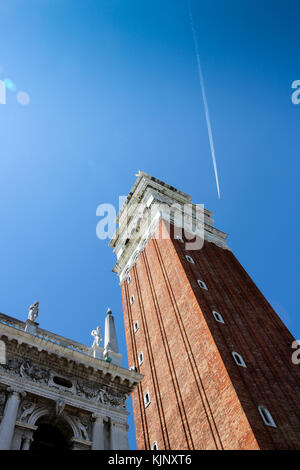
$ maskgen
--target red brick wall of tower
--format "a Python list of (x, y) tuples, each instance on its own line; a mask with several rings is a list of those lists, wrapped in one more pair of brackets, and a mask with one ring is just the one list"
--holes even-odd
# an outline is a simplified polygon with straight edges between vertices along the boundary
[[(295, 365), (291, 362), (293, 337), (232, 253), (206, 241), (202, 250), (188, 252), (180, 241), (169, 238), (152, 238), (130, 271), (131, 281), (121, 284), (129, 366), (135, 365), (144, 376), (142, 381), (133, 394), (133, 407), (138, 449), (149, 449), (156, 440), (160, 449), (300, 449), (300, 365)], [(259, 405), (266, 407), (274, 419), (276, 427), (266, 426), (258, 410)], [(232, 355), (233, 350), (243, 357), (247, 367), (237, 366)], [(212, 314), (213, 309), (221, 314), (225, 324), (217, 322)], [(145, 408), (144, 395), (148, 390), (151, 403)], [(202, 289), (197, 282), (198, 278), (206, 283), (208, 290)], [(142, 351), (144, 358), (143, 364), (138, 365), (138, 355)], [(191, 265), (184, 256), (189, 254), (196, 263)], [(137, 320), (139, 325), (138, 331), (134, 333), (133, 324)], [(130, 303), (130, 296), (134, 296), (134, 303)]]

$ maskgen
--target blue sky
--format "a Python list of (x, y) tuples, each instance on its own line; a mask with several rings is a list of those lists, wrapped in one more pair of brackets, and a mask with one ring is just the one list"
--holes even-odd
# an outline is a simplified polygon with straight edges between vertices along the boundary
[[(109, 305), (115, 315), (121, 350), (127, 367), (120, 289), (117, 276), (111, 271), (116, 260), (107, 243), (96, 238), (96, 207), (102, 203), (117, 204), (119, 195), (126, 195), (133, 184), (138, 170), (143, 170), (190, 194), (194, 202), (203, 204), (213, 212), (216, 227), (228, 233), (230, 247), (296, 338), (300, 339), (298, 268), (299, 138), (300, 106), (291, 103), (291, 83), (300, 77), (299, 1), (263, 0), (191, 1), (198, 40), (214, 137), (221, 192), (220, 201), (217, 195), (186, 0), (0, 0), (0, 79), (9, 78), (16, 85), (16, 92), (7, 90), (7, 103), (0, 106), (0, 288), (0, 312), (25, 320), (29, 304), (36, 300), (40, 302), (40, 327), (91, 345), (90, 331), (99, 324), (104, 328), (105, 313)], [(21, 90), (29, 94), (31, 103), (24, 107), (17, 102), (16, 93)], [(135, 447), (133, 423), (131, 415), (130, 446)]]

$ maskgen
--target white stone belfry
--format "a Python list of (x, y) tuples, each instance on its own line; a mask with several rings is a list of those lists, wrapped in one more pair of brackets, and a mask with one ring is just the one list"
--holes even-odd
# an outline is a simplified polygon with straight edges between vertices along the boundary
[(119, 352), (117, 340), (116, 330), (114, 320), (114, 318), (110, 309), (108, 309), (105, 321), (105, 328), (104, 351), (104, 359), (107, 361), (120, 366), (122, 357)]
[[(121, 283), (128, 278), (128, 273), (135, 264), (140, 254), (145, 248), (149, 240), (156, 236), (163, 236), (156, 232), (162, 219), (166, 227), (172, 226), (174, 230), (174, 236), (179, 239), (185, 236), (187, 249), (201, 249), (205, 240), (227, 250), (229, 249), (226, 243), (227, 234), (215, 228), (213, 224), (212, 213), (199, 204), (193, 204), (191, 196), (159, 180), (144, 172), (139, 171), (137, 179), (128, 196), (122, 206), (116, 219), (118, 227), (109, 244), (113, 249), (118, 259), (113, 270), (119, 277)], [(197, 243), (189, 243), (196, 235)]]

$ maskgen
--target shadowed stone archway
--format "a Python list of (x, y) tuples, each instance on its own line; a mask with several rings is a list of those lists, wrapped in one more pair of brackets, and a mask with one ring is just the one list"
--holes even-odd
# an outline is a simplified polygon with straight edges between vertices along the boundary
[(33, 435), (33, 440), (30, 447), (30, 450), (46, 451), (48, 450), (50, 451), (55, 449), (58, 450), (71, 450), (71, 439), (73, 435), (73, 431), (69, 425), (65, 420), (58, 418), (52, 418), (44, 416), (38, 420), (36, 424), (38, 427)]

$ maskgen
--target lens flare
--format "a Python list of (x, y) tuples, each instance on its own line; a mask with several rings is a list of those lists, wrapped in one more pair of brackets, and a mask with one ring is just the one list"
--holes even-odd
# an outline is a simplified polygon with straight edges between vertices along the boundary
[(8, 78), (4, 78), (3, 81), (7, 89), (14, 92), (16, 91), (16, 86), (12, 80)]
[(29, 94), (23, 91), (19, 91), (16, 96), (16, 98), (18, 102), (20, 105), (25, 106), (29, 105), (30, 101), (30, 97)]

